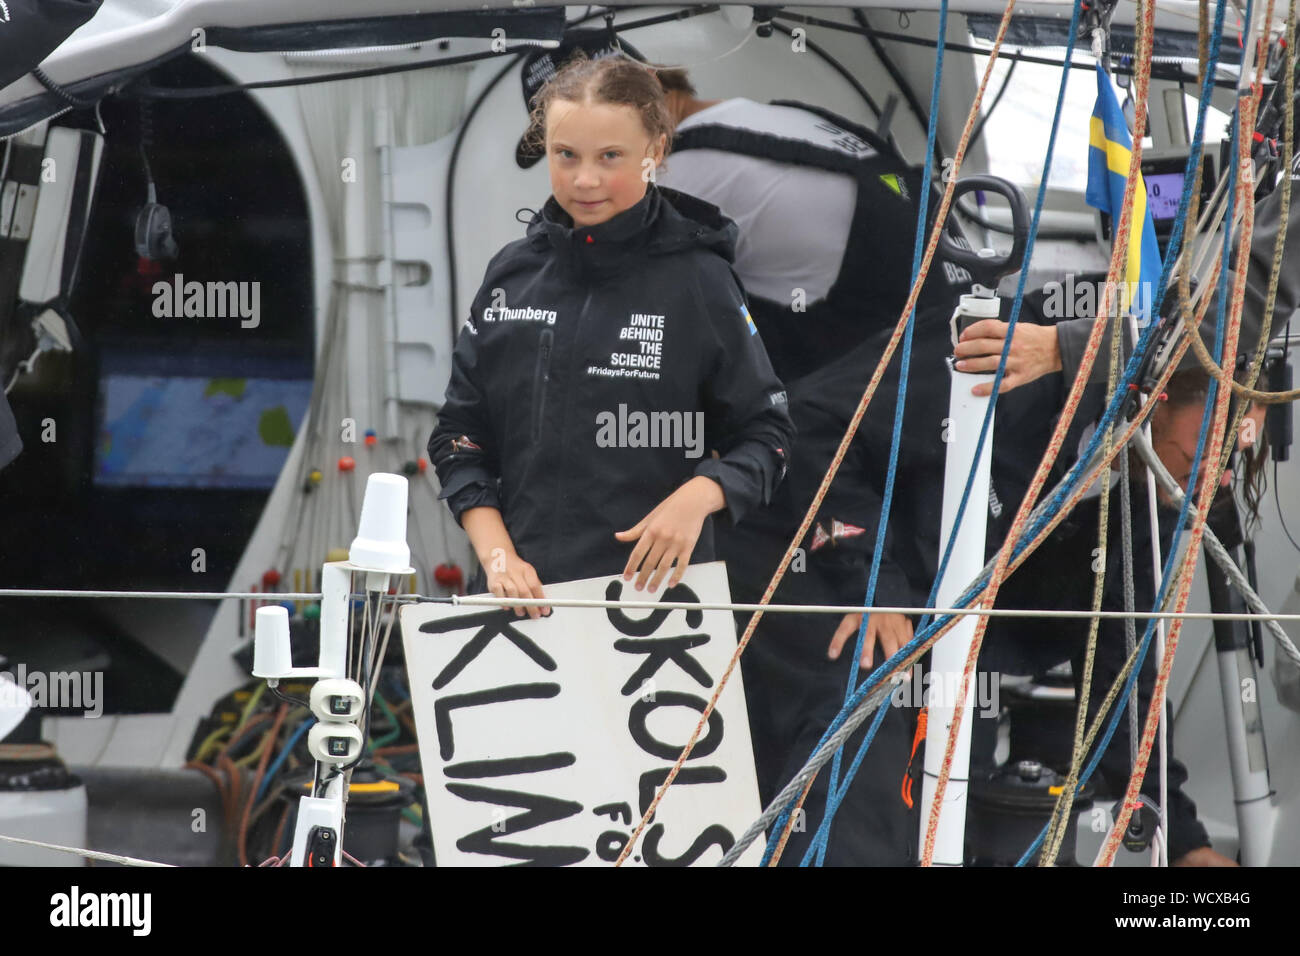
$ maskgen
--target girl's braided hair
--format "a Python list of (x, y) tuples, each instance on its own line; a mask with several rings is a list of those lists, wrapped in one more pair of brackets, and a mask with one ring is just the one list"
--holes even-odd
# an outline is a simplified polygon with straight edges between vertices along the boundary
[(593, 59), (579, 48), (533, 97), (525, 143), (539, 153), (545, 154), (545, 118), (548, 107), (556, 99), (577, 103), (590, 102), (627, 106), (637, 112), (653, 143), (662, 133), (670, 145), (674, 134), (674, 124), (665, 96), (665, 89), (654, 69), (622, 53), (617, 53)]

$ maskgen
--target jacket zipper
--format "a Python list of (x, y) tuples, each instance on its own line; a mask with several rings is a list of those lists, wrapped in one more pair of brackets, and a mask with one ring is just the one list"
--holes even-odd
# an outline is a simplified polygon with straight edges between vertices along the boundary
[[(569, 421), (581, 375), (582, 345), (585, 328), (585, 318), (591, 302), (592, 291), (589, 286), (585, 292), (583, 301), (573, 324), (574, 330), (569, 340), (570, 344), (569, 388), (567, 397), (561, 409), (561, 419), (556, 433), (562, 442), (568, 433)], [(567, 484), (566, 464), (572, 459), (562, 452), (558, 463), (556, 493), (550, 540), (547, 552), (547, 564), (551, 564), (561, 530), (562, 505), (564, 490)]]
[(533, 416), (532, 441), (535, 445), (541, 440), (546, 394), (548, 389), (551, 354), (553, 338), (553, 329), (542, 329), (533, 387)]

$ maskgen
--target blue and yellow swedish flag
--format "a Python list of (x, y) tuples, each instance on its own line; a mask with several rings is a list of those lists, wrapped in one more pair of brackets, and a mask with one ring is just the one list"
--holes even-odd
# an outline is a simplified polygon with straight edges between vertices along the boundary
[(746, 304), (741, 303), (740, 310), (746, 322), (751, 336), (757, 334), (758, 330), (750, 314)]
[[(1114, 226), (1118, 224), (1130, 164), (1132, 140), (1109, 79), (1099, 64), (1097, 70), (1098, 93), (1090, 124), (1089, 170), (1085, 199), (1088, 204), (1110, 215)], [(1145, 326), (1154, 316), (1153, 298), (1157, 290), (1162, 262), (1153, 222), (1147, 202), (1147, 191), (1140, 172), (1133, 199), (1132, 228), (1123, 277), (1128, 293), (1121, 305), (1126, 304), (1140, 326)]]

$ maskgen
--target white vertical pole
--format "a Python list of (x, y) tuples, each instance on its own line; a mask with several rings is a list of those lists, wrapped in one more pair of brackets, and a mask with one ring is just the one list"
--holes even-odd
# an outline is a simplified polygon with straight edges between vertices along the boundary
[(348, 562), (337, 561), (324, 564), (322, 570), (322, 597), (319, 644), (320, 648), (319, 664), (323, 676), (342, 678), (348, 677), (347, 668), (349, 641), (349, 609), (352, 570)]
[[(1167, 785), (1168, 765), (1168, 703), (1167, 698), (1162, 703), (1159, 716), (1158, 735), (1160, 829), (1161, 839), (1152, 846), (1152, 866), (1168, 867), (1168, 789)], [(1153, 575), (1153, 601), (1158, 600), (1164, 560), (1161, 545), (1156, 482), (1154, 472), (1148, 467), (1146, 481)], [(1156, 622), (1155, 658), (1154, 665), (1157, 674), (1163, 664), (1166, 650), (1166, 623), (1163, 619)], [(1134, 349), (1140, 334), (1136, 318), (1130, 310), (1128, 314), (1128, 328)], [(1151, 427), (1149, 417), (1140, 428), (1149, 447), (1151, 440)], [(1148, 401), (1157, 400), (1157, 396), (1146, 397), (1139, 391), (1139, 412), (1143, 409)], [(1130, 754), (1136, 753), (1137, 741), (1130, 741)], [(1138, 687), (1135, 681), (1133, 696), (1138, 698)], [(1150, 303), (1149, 308), (1154, 312), (1156, 303)]]
[[(927, 700), (928, 718), (922, 800), (921, 837), (927, 826), (948, 737), (954, 717), (956, 698), (978, 620), (975, 615), (966, 615), (933, 647)], [(990, 375), (952, 371), (950, 396), (940, 548), (941, 555), (946, 551), (967, 479), (975, 459), (975, 450), (990, 398), (971, 395), (974, 385), (991, 381)], [(970, 583), (977, 579), (984, 565), (992, 437), (991, 427), (976, 467), (969, 500), (935, 601), (938, 607), (952, 607)], [(972, 679), (965, 698), (964, 711), (940, 815), (932, 863), (938, 866), (963, 865), (965, 816), (968, 787), (971, 725), (970, 714), (975, 702), (975, 683)], [(975, 301), (992, 303), (992, 318), (997, 316), (997, 298)]]
[(1250, 646), (1229, 648), (1219, 644), (1216, 634), (1216, 647), (1230, 766), (1239, 839), (1240, 861), (1244, 867), (1268, 866), (1277, 815), (1272, 803), (1262, 715), (1256, 692), (1248, 702), (1244, 697), (1245, 679), (1258, 688), (1257, 671)]
[[(1168, 827), (1167, 747), (1168, 703), (1166, 698), (1162, 703), (1159, 718), (1158, 737), (1160, 826), (1162, 839), (1154, 850), (1152, 865), (1167, 867)], [(1151, 528), (1154, 594), (1158, 595), (1163, 567), (1157, 507), (1157, 492), (1154, 473), (1147, 469), (1147, 489), (1149, 520)], [(1165, 661), (1166, 648), (1166, 622), (1162, 619), (1157, 622), (1155, 668), (1157, 674)], [(1150, 441), (1150, 420), (1142, 426), (1145, 438)], [(1136, 682), (1132, 693), (1136, 696), (1138, 692)]]

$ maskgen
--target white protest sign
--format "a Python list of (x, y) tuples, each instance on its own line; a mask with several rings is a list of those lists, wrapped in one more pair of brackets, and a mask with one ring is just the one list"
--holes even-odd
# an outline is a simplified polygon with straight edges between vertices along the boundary
[[(729, 611), (684, 609), (554, 608), (550, 617), (533, 620), (499, 608), (423, 603), (402, 608), (401, 624), (436, 858), (439, 865), (610, 865), (616, 859), (694, 729), (736, 648), (734, 619)], [(738, 668), (731, 676), (708, 725), (626, 864), (658, 866), (713, 865), (760, 812), (743, 686)], [(731, 600), (723, 562), (691, 566), (679, 585), (656, 594), (637, 590), (618, 575), (546, 586), (548, 598), (726, 603)], [(763, 847), (755, 843), (741, 860), (756, 865)]]

